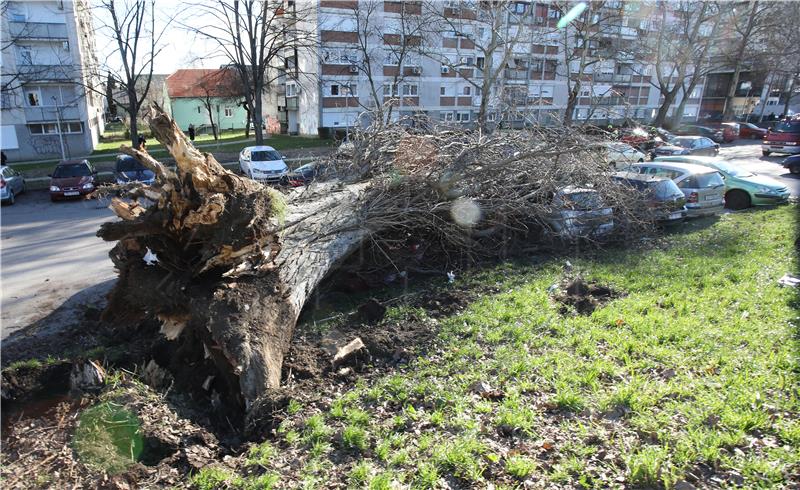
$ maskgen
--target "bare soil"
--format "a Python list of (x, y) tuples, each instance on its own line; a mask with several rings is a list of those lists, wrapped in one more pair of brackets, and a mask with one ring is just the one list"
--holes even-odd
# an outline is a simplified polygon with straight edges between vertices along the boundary
[(568, 315), (571, 311), (581, 315), (588, 315), (611, 300), (624, 296), (624, 293), (615, 290), (609, 286), (600, 284), (595, 281), (587, 281), (579, 276), (572, 279), (565, 279), (553, 298), (561, 304), (560, 312)]

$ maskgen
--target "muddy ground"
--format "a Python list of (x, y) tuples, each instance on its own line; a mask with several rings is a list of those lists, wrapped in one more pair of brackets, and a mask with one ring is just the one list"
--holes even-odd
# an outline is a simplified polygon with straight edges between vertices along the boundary
[[(477, 297), (478, 292), (453, 289), (446, 287), (421, 290), (392, 299), (359, 299), (360, 306), (330, 323), (331, 328), (319, 328), (311, 312), (304, 312), (283, 366), (283, 385), (256, 411), (260, 416), (247, 420), (228, 411), (213, 395), (182, 387), (181, 374), (154, 379), (144, 368), (154, 358), (164, 365), (172, 354), (159, 337), (157, 324), (142, 324), (138, 330), (121, 330), (102, 323), (97, 305), (82, 309), (78, 321), (60, 329), (38, 321), (36, 327), (16, 334), (3, 344), (3, 373), (2, 476), (5, 488), (99, 488), (186, 487), (189, 475), (210, 463), (222, 463), (235, 469), (241, 465), (250, 440), (265, 440), (275, 430), (290, 400), (322, 407), (359, 381), (378, 377), (426, 352), (438, 333), (438, 319), (458, 313)], [(69, 372), (75, 359), (97, 359), (105, 368), (108, 382), (99, 392), (69, 392)], [(359, 337), (366, 347), (339, 365), (332, 364), (331, 338), (341, 344)], [(136, 427), (135, 436), (114, 438), (115, 430), (95, 426), (90, 414), (98, 410), (104, 413), (98, 418)], [(422, 309), (426, 314), (404, 316), (403, 321), (384, 316), (386, 303)], [(112, 458), (127, 443), (134, 457)], [(194, 376), (207, 377), (202, 365), (190, 371)], [(329, 295), (335, 299), (340, 292)]]

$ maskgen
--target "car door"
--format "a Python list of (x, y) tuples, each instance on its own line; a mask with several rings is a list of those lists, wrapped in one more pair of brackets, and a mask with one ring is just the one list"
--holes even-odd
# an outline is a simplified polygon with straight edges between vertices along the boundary
[(13, 187), (15, 194), (20, 194), (24, 192), (24, 180), (22, 176), (19, 172), (14, 169), (9, 168), (13, 182)]

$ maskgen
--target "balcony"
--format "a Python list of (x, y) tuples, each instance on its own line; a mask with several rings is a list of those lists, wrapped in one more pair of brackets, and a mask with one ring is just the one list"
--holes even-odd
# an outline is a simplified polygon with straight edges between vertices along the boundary
[(596, 73), (592, 75), (595, 82), (602, 82), (625, 83), (631, 83), (632, 79), (632, 74), (616, 74), (600, 73)]
[(57, 120), (57, 118), (63, 120), (81, 120), (81, 114), (77, 106), (63, 106), (59, 107), (55, 106), (40, 106), (38, 107), (26, 107), (24, 108), (26, 120), (29, 123), (42, 122), (52, 122)]
[(512, 69), (504, 69), (504, 80), (512, 82), (524, 82), (528, 80), (527, 69), (520, 70)]
[(61, 65), (35, 65), (18, 63), (19, 78), (24, 81), (69, 81), (74, 79), (77, 75), (73, 65), (69, 64)]
[(9, 22), (9, 34), (12, 39), (28, 39), (33, 40), (37, 39), (54, 40), (68, 40), (66, 24), (46, 23), (31, 23)]

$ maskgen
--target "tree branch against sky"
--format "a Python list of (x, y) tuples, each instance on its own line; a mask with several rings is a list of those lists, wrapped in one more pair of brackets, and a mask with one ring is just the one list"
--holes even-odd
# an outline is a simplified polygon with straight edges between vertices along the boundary
[[(132, 146), (138, 146), (138, 116), (149, 93), (156, 60), (165, 48), (165, 44), (162, 39), (175, 17), (163, 17), (156, 12), (155, 0), (101, 0), (94, 8), (95, 28), (99, 36), (103, 37), (112, 48), (108, 51), (99, 68), (101, 78), (111, 77), (120, 90), (121, 97), (112, 93), (113, 102), (127, 113)], [(106, 92), (98, 87), (93, 89), (105, 97)]]

